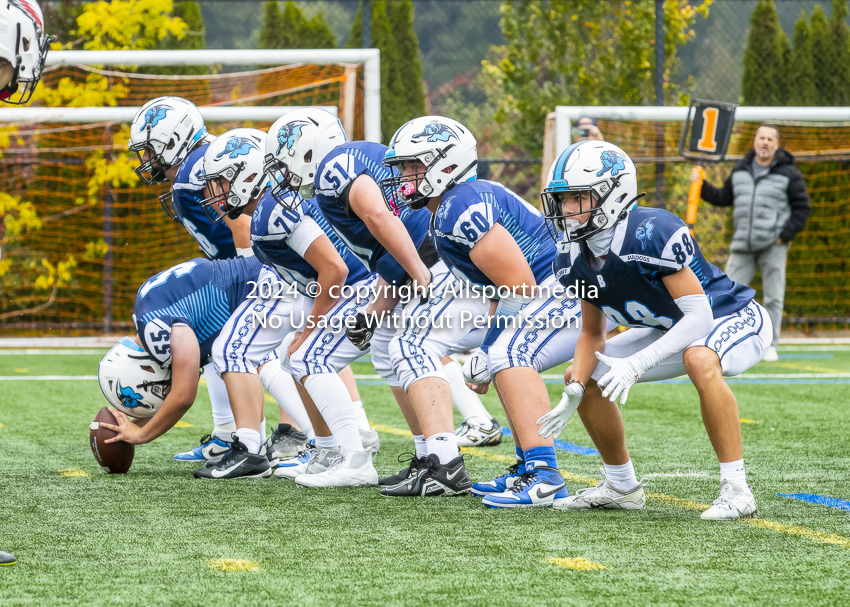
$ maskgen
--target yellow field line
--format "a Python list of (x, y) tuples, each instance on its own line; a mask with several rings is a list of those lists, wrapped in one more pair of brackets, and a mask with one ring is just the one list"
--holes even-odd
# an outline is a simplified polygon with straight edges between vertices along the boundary
[(777, 363), (777, 366), (787, 368), (802, 370), (813, 371), (825, 373), (845, 373), (847, 369), (839, 370), (834, 369), (816, 366), (793, 364), (795, 363)]
[(565, 569), (586, 571), (593, 570), (601, 570), (608, 569), (608, 567), (602, 564), (589, 561), (589, 560), (580, 557), (574, 558), (560, 558), (553, 557), (542, 559), (546, 562)]
[[(850, 538), (834, 534), (814, 530), (801, 526), (787, 524), (760, 518), (741, 519), (741, 522), (764, 529), (801, 537), (823, 543), (837, 545), (850, 549)], [(704, 511), (711, 506), (690, 500), (664, 494), (647, 492), (646, 497), (653, 500), (691, 510)], [(460, 452), (492, 461), (510, 464), (515, 463), (515, 458), (499, 454), (489, 453), (480, 448), (468, 447), (461, 447)], [(592, 485), (597, 483), (598, 479), (578, 475), (562, 469), (560, 471), (565, 480)], [(377, 431), (405, 437), (413, 437), (409, 431), (380, 424), (373, 424), (372, 427)]]

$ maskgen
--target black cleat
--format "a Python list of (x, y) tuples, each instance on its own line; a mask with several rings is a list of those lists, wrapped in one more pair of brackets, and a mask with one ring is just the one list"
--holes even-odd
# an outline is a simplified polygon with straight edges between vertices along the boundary
[(272, 467), (276, 467), (280, 461), (291, 459), (295, 457), (306, 448), (308, 439), (306, 435), (293, 427), (289, 424), (279, 424), (266, 444), (267, 449), (270, 454), (269, 460)]
[[(380, 479), (378, 484), (381, 486), (392, 486), (403, 482), (410, 478), (415, 477), (420, 469), (427, 466), (426, 458), (417, 458), (415, 453), (403, 453), (398, 456), (398, 462), (403, 463), (409, 462), (408, 466), (404, 468), (396, 474)], [(403, 459), (405, 456), (410, 456), (409, 458)]]
[(396, 485), (384, 487), (381, 491), (381, 495), (388, 496), (418, 496), (423, 497), (460, 495), (470, 492), (472, 483), (465, 467), (463, 456), (459, 456), (445, 465), (440, 464), (437, 457), (432, 454), (425, 460), (426, 466), (419, 469), (417, 475), (410, 478)]
[(222, 458), (220, 462), (212, 466), (201, 468), (192, 473), (197, 478), (222, 479), (245, 478), (263, 478), (273, 474), (266, 454), (253, 454), (249, 453), (246, 446), (235, 437), (230, 449)]

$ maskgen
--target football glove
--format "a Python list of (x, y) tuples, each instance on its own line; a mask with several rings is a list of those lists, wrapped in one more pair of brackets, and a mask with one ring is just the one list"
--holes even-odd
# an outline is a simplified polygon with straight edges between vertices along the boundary
[(364, 351), (369, 349), (371, 340), (377, 327), (377, 318), (373, 315), (371, 319), (367, 319), (366, 314), (359, 312), (355, 315), (353, 324), (346, 323), (346, 336), (359, 350)]
[(581, 383), (577, 382), (568, 383), (564, 388), (563, 395), (558, 405), (549, 412), (537, 420), (537, 425), (542, 426), (537, 435), (547, 438), (554, 435), (557, 438), (563, 431), (580, 404), (584, 393)]
[(465, 361), (462, 368), (462, 372), (465, 382), (472, 384), (482, 384), (489, 383), (491, 380), (487, 362), (487, 355), (479, 349), (475, 349)]
[(631, 357), (625, 358), (616, 358), (607, 356), (599, 352), (595, 352), (598, 361), (609, 367), (609, 371), (600, 378), (597, 383), (602, 390), (602, 397), (608, 397), (610, 402), (615, 402), (620, 396), (620, 404), (625, 406), (630, 388), (637, 382), (644, 371), (636, 366)]

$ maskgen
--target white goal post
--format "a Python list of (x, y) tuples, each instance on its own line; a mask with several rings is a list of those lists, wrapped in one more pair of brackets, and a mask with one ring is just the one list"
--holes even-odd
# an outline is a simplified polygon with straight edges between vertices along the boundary
[[(332, 64), (362, 64), (364, 68), (364, 123), (366, 140), (381, 142), (380, 77), (380, 50), (374, 49), (244, 50), (220, 50), (168, 50), (50, 51), (47, 56), (46, 65), (159, 66), (237, 65), (275, 66), (297, 64), (327, 65)], [(105, 108), (101, 107), (59, 108), (26, 107), (22, 108), (0, 108), (0, 122), (55, 122), (76, 123), (110, 121), (130, 122), (139, 107), (123, 107)], [(241, 120), (274, 121), (295, 106), (208, 107), (200, 106), (200, 112), (206, 121), (236, 121)], [(332, 106), (322, 106), (336, 114), (338, 109)]]

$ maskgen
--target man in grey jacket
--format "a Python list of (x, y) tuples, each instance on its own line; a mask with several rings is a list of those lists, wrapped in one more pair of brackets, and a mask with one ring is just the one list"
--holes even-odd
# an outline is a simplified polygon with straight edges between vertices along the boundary
[[(705, 181), (702, 187), (702, 199), (715, 206), (733, 206), (734, 233), (725, 272), (734, 281), (749, 285), (758, 267), (761, 271), (764, 295), (764, 303), (773, 324), (773, 344), (763, 360), (770, 362), (778, 360), (776, 348), (780, 333), (784, 296), (787, 252), (791, 241), (804, 227), (810, 212), (810, 203), (802, 173), (794, 164), (794, 157), (779, 145), (779, 129), (774, 125), (762, 124), (756, 132), (754, 147), (744, 158), (736, 163), (731, 174), (719, 189)], [(699, 171), (695, 168), (691, 175), (691, 181), (699, 180)]]

